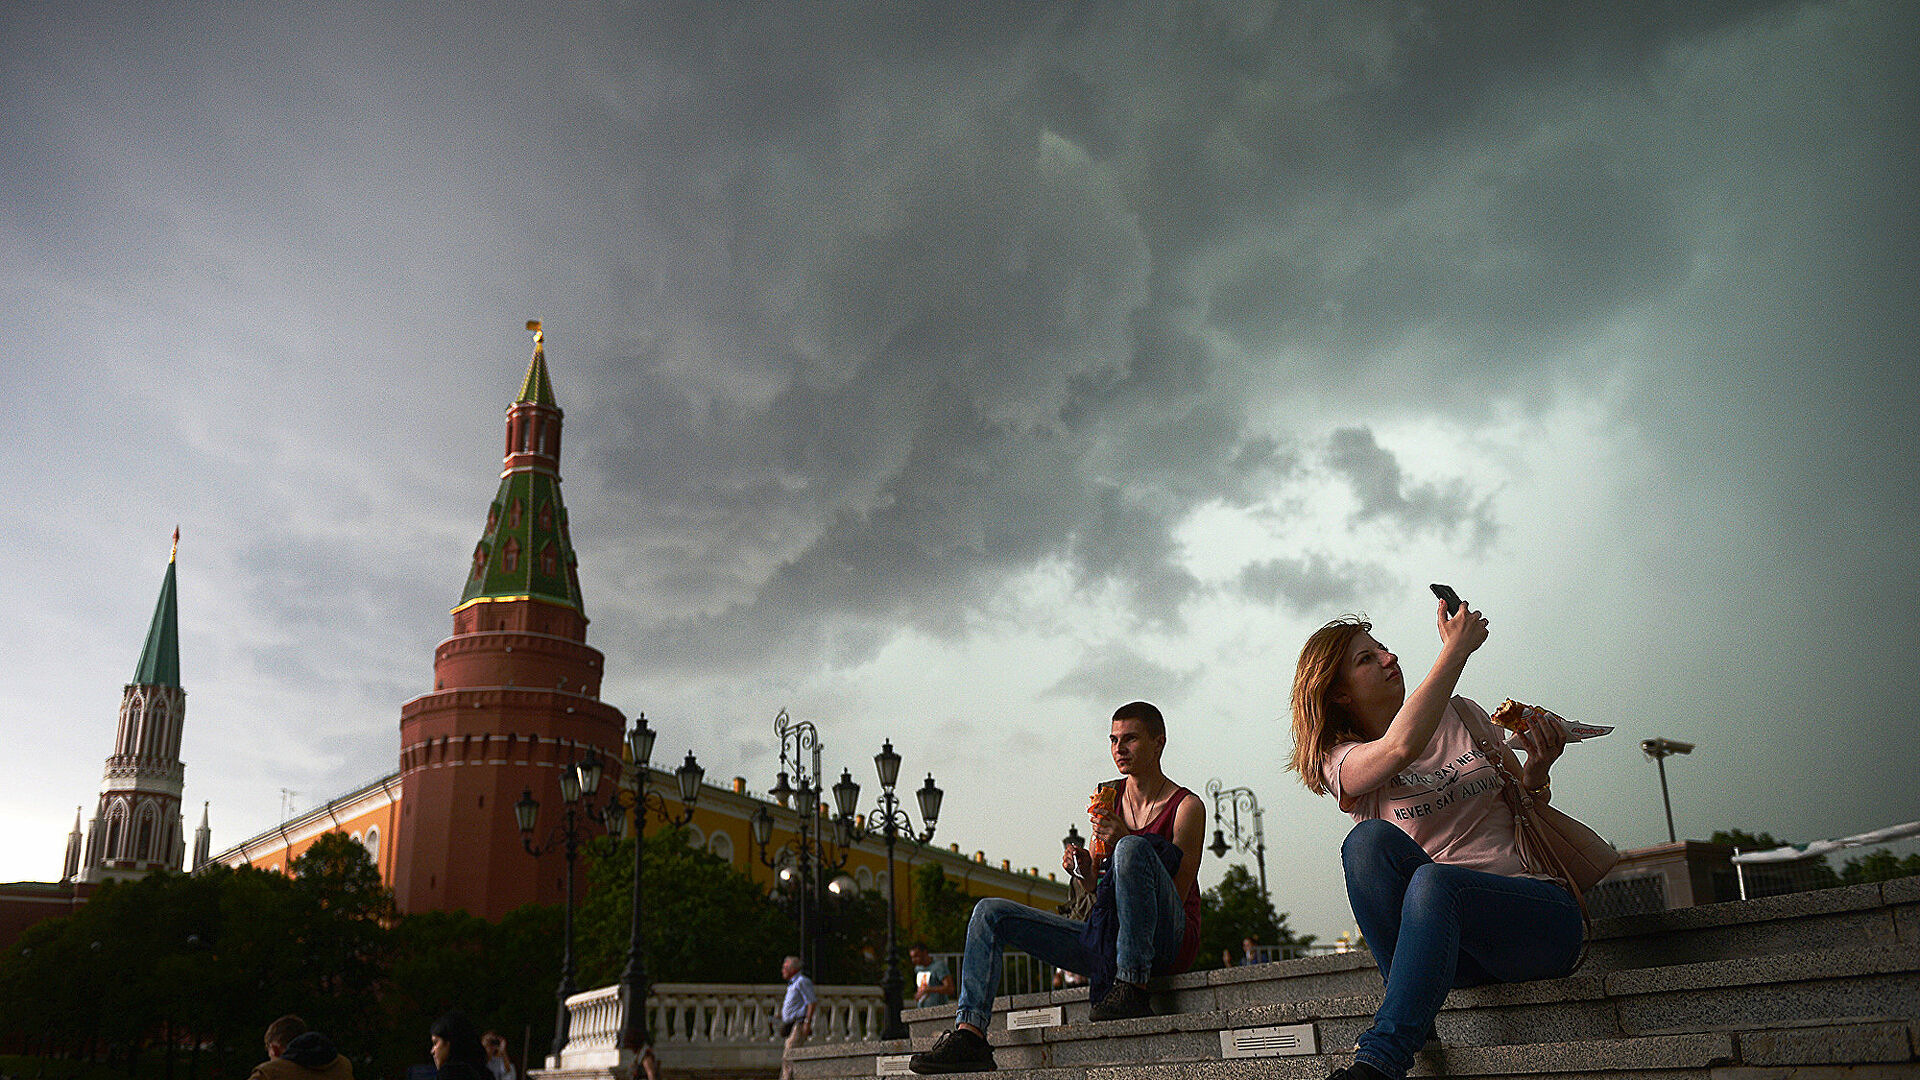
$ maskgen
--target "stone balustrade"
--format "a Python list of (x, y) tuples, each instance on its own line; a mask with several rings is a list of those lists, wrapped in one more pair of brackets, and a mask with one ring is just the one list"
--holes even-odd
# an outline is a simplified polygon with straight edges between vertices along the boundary
[[(779, 1014), (787, 987), (784, 983), (762, 984), (655, 983), (648, 998), (650, 1035), (662, 1067), (675, 1075), (748, 1073), (779, 1065), (782, 1049)], [(569, 1040), (561, 1056), (547, 1058), (547, 1069), (533, 1071), (542, 1080), (573, 1080), (585, 1076), (632, 1076), (633, 1054), (618, 1047), (618, 1037), (626, 1003), (622, 987), (615, 985), (569, 996)], [(879, 988), (865, 986), (818, 986), (811, 1044), (877, 1040), (886, 1020)]]

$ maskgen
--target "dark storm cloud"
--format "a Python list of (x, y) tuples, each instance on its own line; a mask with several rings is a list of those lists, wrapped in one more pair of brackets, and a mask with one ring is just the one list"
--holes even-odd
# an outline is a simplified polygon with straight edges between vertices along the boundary
[(1396, 456), (1379, 445), (1371, 431), (1359, 428), (1343, 428), (1330, 434), (1326, 455), (1329, 468), (1349, 484), (1359, 504), (1354, 516), (1356, 521), (1387, 519), (1410, 531), (1433, 530), (1446, 535), (1467, 527), (1476, 545), (1483, 545), (1492, 540), (1495, 530), (1487, 497), (1477, 495), (1462, 481), (1409, 486)]
[(1338, 563), (1323, 555), (1316, 554), (1296, 559), (1271, 559), (1248, 565), (1239, 575), (1236, 584), (1244, 595), (1264, 603), (1273, 604), (1283, 600), (1296, 611), (1307, 612), (1338, 610), (1354, 606), (1370, 595), (1379, 595), (1385, 591), (1384, 574), (1376, 569)]
[[(1602, 314), (1667, 287), (1686, 265), (1669, 181), (1648, 150), (1604, 133), (1533, 144), (1518, 105), (1540, 94), (1636, 95), (1660, 50), (1752, 17), (1744, 8), (1575, 7), (1452, 16), (1391, 5), (1279, 6), (658, 6), (611, 18), (612, 48), (577, 47), (568, 59), (590, 90), (569, 103), (622, 133), (603, 151), (628, 181), (637, 241), (615, 271), (623, 322), (641, 336), (603, 379), (620, 389), (590, 407), (624, 421), (591, 459), (654, 534), (657, 662), (748, 641), (750, 653), (813, 648), (827, 623), (909, 624), (943, 636), (963, 629), (972, 598), (1043, 560), (1065, 560), (1081, 582), (1120, 584), (1144, 616), (1171, 621), (1195, 587), (1171, 533), (1199, 503), (1240, 498), (1247, 455), (1274, 435), (1251, 425), (1246, 406), (1278, 382), (1339, 390), (1393, 366), (1405, 381), (1386, 401), (1475, 399), (1536, 376), (1540, 356)], [(1407, 485), (1392, 457), (1357, 428), (1336, 434), (1326, 460), (1359, 497), (1359, 518), (1487, 540), (1493, 527), (1484, 498), (1459, 485)], [(1292, 599), (1336, 596), (1341, 586), (1308, 555), (1254, 575), (1242, 588)], [(1257, 373), (1219, 351), (1213, 333), (1248, 351), (1292, 358)], [(1407, 364), (1406, 341), (1438, 332), (1448, 350)]]
[(1123, 646), (1113, 646), (1083, 656), (1078, 664), (1047, 690), (1045, 696), (1077, 698), (1097, 703), (1111, 702), (1115, 705), (1126, 701), (1144, 699), (1165, 705), (1178, 699), (1200, 674), (1197, 670), (1179, 671), (1150, 660)]

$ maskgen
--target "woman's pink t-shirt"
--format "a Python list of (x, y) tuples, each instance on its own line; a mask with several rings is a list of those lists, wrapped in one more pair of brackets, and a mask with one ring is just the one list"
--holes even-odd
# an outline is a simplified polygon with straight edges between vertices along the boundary
[(1340, 772), (1347, 755), (1361, 742), (1336, 743), (1325, 760), (1324, 773), (1328, 788), (1356, 821), (1376, 819), (1390, 821), (1417, 842), (1435, 862), (1511, 876), (1528, 876), (1517, 851), (1513, 814), (1500, 795), (1501, 780), (1490, 761), (1472, 739), (1456, 711), (1464, 699), (1451, 700), (1424, 754), (1391, 780), (1368, 792), (1350, 793), (1342, 786)]

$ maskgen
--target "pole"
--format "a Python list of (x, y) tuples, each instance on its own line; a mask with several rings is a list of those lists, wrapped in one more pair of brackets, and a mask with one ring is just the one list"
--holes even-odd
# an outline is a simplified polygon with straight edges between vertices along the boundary
[(1656, 757), (1660, 780), (1670, 843), (1677, 843), (1677, 837), (1672, 815), (1666, 775), (1664, 769), (1664, 754)]
[(637, 778), (634, 830), (635, 845), (631, 905), (631, 920), (628, 953), (622, 981), (627, 1000), (619, 1046), (633, 1051), (637, 1057), (650, 1043), (646, 1004), (648, 989), (643, 953), (642, 904), (642, 876), (648, 764), (636, 762)]
[(573, 805), (569, 803), (564, 812), (564, 855), (566, 867), (566, 900), (564, 908), (564, 947), (561, 980), (556, 992), (557, 1008), (554, 1040), (550, 1051), (556, 1067), (568, 1041), (570, 1024), (567, 1000), (574, 992), (573, 928), (574, 884), (574, 868), (578, 839)]
[(909, 1030), (901, 1018), (903, 1003), (902, 975), (900, 970), (896, 934), (896, 881), (894, 857), (897, 831), (894, 817), (896, 802), (892, 790), (888, 789), (882, 794), (886, 818), (884, 832), (887, 857), (888, 889), (887, 932), (887, 966), (883, 982), (883, 1001), (887, 1019), (881, 1038), (887, 1040), (909, 1038)]

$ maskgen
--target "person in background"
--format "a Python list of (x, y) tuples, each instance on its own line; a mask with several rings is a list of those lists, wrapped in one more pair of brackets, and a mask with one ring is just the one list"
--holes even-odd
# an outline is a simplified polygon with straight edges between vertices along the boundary
[(1249, 935), (1242, 940), (1243, 949), (1242, 958), (1238, 963), (1242, 966), (1253, 965), (1261, 962), (1258, 951), (1258, 937)]
[(487, 1066), (495, 1080), (517, 1080), (518, 1074), (510, 1059), (505, 1039), (495, 1031), (488, 1031), (482, 1037), (482, 1044), (487, 1054)]
[(268, 1060), (251, 1071), (250, 1080), (353, 1080), (352, 1064), (324, 1036), (311, 1030), (300, 1017), (289, 1014), (276, 1019), (266, 1030), (264, 1040)]
[(915, 990), (914, 1007), (929, 1008), (948, 1004), (955, 992), (955, 984), (948, 965), (944, 960), (933, 957), (924, 941), (916, 941), (910, 946), (909, 957), (915, 967)]
[(461, 1012), (453, 1011), (441, 1016), (430, 1028), (432, 1058), (437, 1070), (437, 1080), (494, 1080), (489, 1068), (487, 1052), (482, 1043), (478, 1029)]
[(781, 1011), (783, 1046), (781, 1080), (791, 1080), (792, 1068), (789, 1055), (792, 1050), (804, 1044), (812, 1031), (812, 1020), (818, 1000), (813, 983), (802, 971), (802, 960), (797, 956), (789, 955), (782, 961), (781, 974), (788, 984)]

